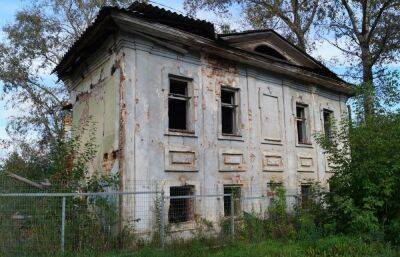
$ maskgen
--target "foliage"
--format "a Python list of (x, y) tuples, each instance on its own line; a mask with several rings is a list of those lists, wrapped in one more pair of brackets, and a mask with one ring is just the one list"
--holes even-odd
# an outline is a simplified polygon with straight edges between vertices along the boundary
[[(8, 172), (14, 172), (33, 180), (48, 178), (51, 185), (50, 192), (100, 192), (118, 189), (118, 179), (111, 175), (95, 173), (91, 175), (88, 165), (95, 155), (97, 147), (93, 144), (96, 131), (93, 124), (87, 124), (78, 131), (74, 131), (71, 137), (67, 137), (63, 140), (58, 142), (50, 147), (50, 153), (39, 158), (35, 156), (21, 157), (15, 152), (1, 168), (0, 178), (5, 179)], [(28, 249), (34, 254), (44, 256), (48, 254), (52, 255), (59, 251), (60, 240), (59, 235), (59, 230), (61, 223), (61, 198), (56, 196), (50, 197), (37, 197), (31, 198), (22, 196), (15, 198), (9, 196), (0, 198), (3, 211), (0, 214), (1, 223), (0, 228), (0, 242), (9, 242), (8, 248), (0, 247), (0, 254), (10, 255), (15, 253), (20, 254)], [(120, 246), (121, 242), (130, 238), (134, 228), (129, 226), (129, 234), (125, 226), (120, 231), (119, 203), (120, 199), (118, 195), (102, 196), (91, 195), (85, 196), (66, 197), (65, 216), (66, 251), (83, 252), (89, 250), (115, 249)], [(13, 183), (10, 183), (8, 190), (15, 193), (22, 191), (13, 187)], [(19, 224), (15, 222), (15, 217), (20, 217)], [(83, 138), (85, 134), (88, 138)], [(29, 188), (25, 189), (30, 192)]]
[[(92, 142), (95, 142), (95, 133), (96, 131), (95, 124), (89, 122), (81, 127), (79, 131), (72, 131), (72, 136), (60, 140), (49, 146), (49, 153), (38, 154), (35, 150), (32, 154), (28, 152), (23, 156), (15, 152), (10, 155), (0, 167), (0, 179), (5, 180), (8, 173), (13, 173), (35, 181), (42, 181), (46, 179), (50, 182), (51, 186), (49, 190), (56, 192), (101, 192), (108, 188), (115, 188), (117, 185), (117, 177), (113, 175), (104, 174), (99, 171), (94, 171), (93, 174), (89, 174), (89, 167), (88, 165), (97, 153), (97, 146)], [(4, 183), (3, 191), (10, 191), (15, 192), (19, 189), (13, 188), (16, 184), (8, 184)], [(82, 138), (82, 135), (88, 135), (87, 139)]]
[(330, 236), (311, 242), (299, 240), (300, 241), (290, 241), (271, 239), (263, 240), (262, 242), (252, 243), (236, 242), (234, 245), (230, 245), (222, 248), (215, 249), (196, 244), (192, 244), (182, 245), (178, 248), (162, 250), (151, 248), (145, 248), (134, 253), (130, 254), (107, 253), (103, 255), (96, 254), (90, 255), (90, 254), (84, 256), (86, 257), (96, 256), (101, 257), (129, 257), (133, 256), (142, 257), (184, 257), (188, 256), (197, 257), (240, 257), (244, 256), (253, 257), (281, 257), (285, 256), (298, 257), (315, 257), (319, 256), (326, 257), (360, 257), (369, 256), (394, 257), (399, 255), (399, 252), (387, 245), (380, 243), (367, 243), (355, 237), (341, 236)]
[(64, 84), (51, 74), (52, 70), (72, 44), (94, 20), (99, 9), (103, 6), (112, 5), (126, 6), (132, 1), (128, 0), (41, 0), (32, 1), (16, 13), (15, 20), (2, 28), (4, 36), (0, 43), (0, 85), (3, 91), (1, 96), (16, 113), (11, 118), (6, 130), (11, 140), (6, 142), (19, 151), (21, 147), (29, 148), (29, 152), (37, 151), (39, 152), (48, 151), (48, 147), (63, 137), (63, 106), (67, 103), (68, 95)]
[(329, 140), (323, 135), (318, 135), (317, 140), (326, 152), (329, 161), (334, 174), (329, 181), (330, 191), (326, 198), (327, 207), (332, 222), (338, 231), (350, 233), (359, 233), (368, 235), (372, 238), (376, 238), (385, 233), (386, 237), (393, 242), (398, 242), (399, 235), (398, 222), (400, 211), (400, 205), (398, 198), (400, 187), (400, 164), (399, 160), (400, 142), (400, 114), (381, 114), (369, 117), (366, 121), (355, 126), (350, 126), (348, 121), (341, 122), (340, 127), (335, 126), (332, 133), (333, 137)]

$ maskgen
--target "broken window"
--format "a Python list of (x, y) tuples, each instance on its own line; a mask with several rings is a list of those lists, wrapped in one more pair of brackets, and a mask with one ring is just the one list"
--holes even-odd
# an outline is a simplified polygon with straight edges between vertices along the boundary
[(303, 144), (307, 144), (309, 143), (308, 140), (307, 123), (306, 114), (307, 105), (300, 104), (296, 104), (296, 115), (297, 131), (297, 135), (298, 143)]
[(308, 209), (306, 208), (310, 207), (311, 200), (311, 185), (307, 184), (303, 184), (302, 186), (301, 184), (301, 207), (304, 209)]
[(189, 123), (188, 125), (189, 115), (190, 97), (188, 91), (188, 81), (182, 80), (180, 79), (170, 78), (169, 93), (168, 106), (169, 128), (171, 130), (178, 130), (185, 131), (189, 130)]
[(170, 187), (170, 203), (168, 215), (168, 219), (170, 223), (177, 223), (190, 221), (194, 219), (194, 198), (189, 196), (194, 196), (194, 186), (189, 185), (187, 186), (178, 186)]
[(330, 110), (324, 109), (323, 112), (323, 121), (324, 131), (326, 138), (330, 140), (332, 137), (332, 124), (333, 112)]
[(224, 187), (224, 194), (230, 194), (225, 196), (224, 197), (224, 216), (226, 217), (231, 216), (232, 206), (231, 197), (233, 197), (233, 204), (234, 214), (235, 216), (239, 214), (241, 210), (241, 187), (237, 185), (227, 185), (225, 186)]
[(237, 99), (236, 101), (238, 90), (230, 88), (222, 87), (221, 88), (221, 117), (222, 133), (225, 134), (237, 134), (237, 103)]

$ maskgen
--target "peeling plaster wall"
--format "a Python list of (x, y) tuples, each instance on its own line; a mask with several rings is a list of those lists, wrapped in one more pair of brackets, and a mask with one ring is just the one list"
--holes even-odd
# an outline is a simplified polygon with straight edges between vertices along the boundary
[[(346, 97), (324, 90), (314, 85), (304, 85), (299, 82), (260, 70), (242, 66), (216, 57), (198, 53), (190, 53), (184, 56), (137, 37), (127, 37), (123, 48), (133, 66), (131, 75), (126, 75), (133, 78), (135, 86), (130, 98), (134, 100), (127, 107), (128, 113), (132, 112), (131, 118), (127, 118), (126, 131), (132, 132), (126, 146), (132, 154), (126, 155), (126, 162), (130, 167), (127, 174), (131, 187), (135, 182), (136, 190), (145, 189), (146, 183), (155, 182), (167, 191), (170, 186), (185, 184), (196, 185), (196, 193), (222, 193), (224, 184), (242, 184), (246, 195), (250, 195), (267, 189), (267, 182), (283, 182), (289, 192), (294, 194), (299, 192), (299, 186), (311, 180), (325, 183), (330, 174), (326, 172), (327, 164), (322, 151), (312, 138), (313, 132), (322, 130), (322, 109), (327, 108), (334, 112), (335, 118), (339, 119), (346, 111)], [(168, 131), (168, 102), (169, 74), (180, 76), (192, 79), (190, 86), (193, 93), (193, 107), (192, 118), (194, 134), (185, 134)], [(220, 88), (222, 84), (239, 89), (240, 100), (239, 105), (239, 136), (225, 136), (221, 134), (220, 119)], [(295, 109), (296, 102), (307, 104), (309, 113), (311, 145), (297, 145), (296, 134)], [(263, 108), (269, 108), (262, 103), (263, 99), (274, 104), (278, 115), (272, 115), (280, 125), (269, 127), (263, 127)], [(180, 157), (190, 160), (182, 171), (181, 166), (170, 164), (171, 159)], [(272, 135), (276, 138), (263, 138), (267, 129), (280, 130)]]
[(96, 147), (96, 154), (89, 166), (90, 173), (98, 173), (117, 174), (119, 166), (119, 127), (119, 89), (118, 85), (119, 75), (115, 67), (117, 55), (108, 53), (107, 48), (111, 46), (111, 41), (108, 41), (97, 53), (87, 60), (90, 65), (80, 68), (70, 79), (68, 85), (71, 90), (70, 95), (70, 101), (73, 105), (73, 114), (72, 119), (73, 135), (80, 135), (82, 145), (90, 139), (90, 133), (94, 133), (94, 142), (92, 142)]
[[(346, 97), (320, 88), (315, 85), (305, 84), (282, 76), (201, 53), (191, 52), (185, 55), (179, 54), (140, 37), (129, 34), (121, 34), (114, 43), (110, 41), (86, 62), (90, 65), (71, 79), (71, 100), (74, 104), (73, 115), (73, 125), (80, 127), (90, 116), (96, 123), (96, 143), (99, 147), (97, 155), (92, 164), (92, 170), (101, 170), (105, 172), (120, 172), (121, 190), (132, 191), (164, 190), (168, 196), (170, 186), (190, 184), (195, 186), (195, 194), (223, 193), (223, 184), (242, 184), (242, 195), (258, 196), (267, 192), (269, 182), (282, 182), (289, 194), (298, 194), (301, 184), (313, 180), (325, 184), (330, 175), (324, 154), (312, 138), (311, 145), (298, 145), (296, 139), (295, 102), (307, 104), (310, 135), (322, 129), (322, 112), (324, 108), (332, 110), (336, 119), (346, 114)], [(168, 131), (168, 104), (169, 74), (191, 79), (189, 86), (192, 96), (190, 117), (193, 135)], [(239, 89), (238, 136), (226, 136), (221, 133), (220, 92), (221, 85)], [(153, 227), (150, 220), (142, 217), (151, 213), (151, 203), (141, 206), (133, 199), (124, 199), (121, 208), (124, 217), (144, 219), (136, 228), (145, 232)], [(223, 202), (219, 201), (207, 208), (199, 208), (201, 213), (218, 218), (223, 213)], [(195, 205), (205, 204), (198, 201)]]

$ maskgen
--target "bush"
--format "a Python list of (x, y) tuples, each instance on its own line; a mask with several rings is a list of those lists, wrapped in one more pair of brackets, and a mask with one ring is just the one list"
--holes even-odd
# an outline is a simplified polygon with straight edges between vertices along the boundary
[(316, 136), (319, 143), (325, 150), (334, 174), (329, 181), (331, 193), (325, 199), (329, 219), (324, 223), (334, 225), (337, 232), (368, 235), (369, 238), (386, 238), (397, 244), (399, 235), (398, 222), (400, 211), (400, 202), (398, 197), (400, 190), (400, 114), (376, 114), (367, 118), (359, 124), (351, 124), (345, 120), (338, 126), (334, 126), (332, 132), (332, 138), (327, 138), (322, 133)]

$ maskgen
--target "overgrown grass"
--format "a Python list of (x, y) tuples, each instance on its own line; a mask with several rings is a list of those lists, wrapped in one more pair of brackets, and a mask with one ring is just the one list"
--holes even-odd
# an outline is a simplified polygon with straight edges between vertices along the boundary
[[(258, 243), (250, 243), (240, 242), (220, 248), (211, 248), (205, 247), (198, 242), (189, 242), (185, 244), (180, 244), (179, 247), (170, 246), (164, 250), (149, 248), (144, 248), (136, 252), (122, 254), (112, 253), (101, 255), (96, 254), (92, 256), (107, 257), (194, 257), (260, 257), (375, 257), (395, 257), (400, 256), (400, 251), (387, 244), (376, 242), (366, 242), (359, 238), (346, 236), (341, 236), (335, 235), (322, 238), (314, 241), (306, 240), (286, 240), (268, 239)], [(90, 255), (84, 255), (90, 257)]]

